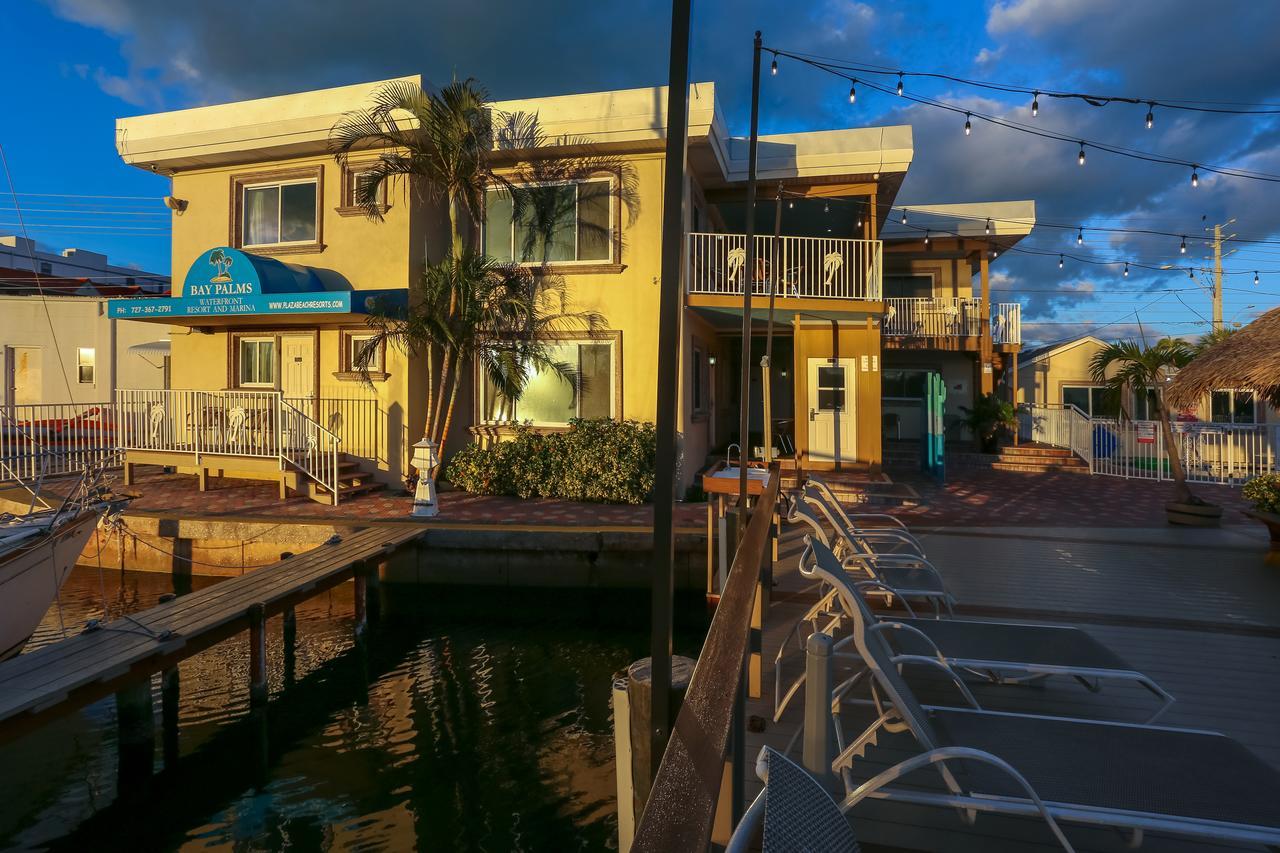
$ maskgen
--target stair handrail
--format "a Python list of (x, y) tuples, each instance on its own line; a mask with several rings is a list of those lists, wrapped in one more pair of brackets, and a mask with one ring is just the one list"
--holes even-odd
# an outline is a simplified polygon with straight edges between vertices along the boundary
[[(290, 464), (315, 482), (329, 491), (335, 507), (339, 501), (338, 459), (341, 439), (336, 435), (284, 399), (278, 392), (276, 397), (277, 407), (278, 453), (282, 464)], [(286, 417), (291, 424), (299, 424), (303, 440), (302, 454), (294, 452), (291, 441), (293, 429), (286, 429)]]

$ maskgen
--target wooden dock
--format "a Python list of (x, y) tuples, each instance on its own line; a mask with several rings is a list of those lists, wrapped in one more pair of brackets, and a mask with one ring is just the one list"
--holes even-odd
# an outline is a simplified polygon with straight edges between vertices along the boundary
[(370, 573), (393, 551), (425, 534), (423, 527), (382, 525), (366, 528), (293, 557), (163, 603), (0, 664), (0, 743), (113, 693), (132, 692), (151, 702), (150, 677), (157, 672), (175, 674), (176, 663), (246, 629), (250, 632), (251, 660), (251, 693), (257, 702), (266, 701), (264, 620), (280, 613), (290, 620), (295, 604), (353, 578), (356, 582), (356, 631), (362, 631), (365, 617), (365, 588)]

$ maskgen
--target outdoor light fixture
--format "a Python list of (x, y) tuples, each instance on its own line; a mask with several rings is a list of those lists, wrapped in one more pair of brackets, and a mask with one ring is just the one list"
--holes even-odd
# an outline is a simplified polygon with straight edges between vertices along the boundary
[(794, 200), (792, 200), (788, 202), (788, 208), (790, 209), (794, 209)]
[(970, 118), (972, 114), (966, 113), (966, 121), (964, 127), (964, 132), (966, 136), (970, 136), (972, 128)]
[(772, 61), (770, 70), (771, 76), (776, 76), (778, 72), (778, 65), (776, 55), (775, 53)]
[(1081, 141), (1078, 156), (1078, 163), (1080, 166), (1084, 166), (1086, 161), (1086, 157), (1083, 140)]
[(930, 233), (927, 228), (924, 237), (924, 246), (928, 246), (930, 242)]
[(907, 211), (904, 207), (901, 218), (901, 224), (906, 225), (907, 223)]
[(1149, 109), (1145, 119), (1146, 128), (1149, 130), (1153, 128), (1154, 119), (1153, 112), (1154, 104), (1152, 101), (1149, 105)]
[(824, 202), (824, 214), (830, 212), (830, 209), (829, 202)]
[(896, 89), (896, 93), (899, 97), (903, 96), (904, 90), (903, 77), (903, 73), (899, 71), (897, 84)]
[(416, 517), (435, 517), (438, 513), (436, 484), (432, 472), (440, 462), (435, 442), (425, 437), (414, 445), (414, 451), (411, 463), (418, 471), (418, 479), (411, 514)]
[(1180, 254), (1186, 254), (1187, 245), (1186, 247), (1185, 237), (1182, 237), (1180, 245)]
[(849, 92), (849, 103), (853, 105), (856, 101), (856, 78), (855, 80), (851, 80), (851, 84)]
[(1082, 245), (1084, 241), (1083, 240), (1083, 232), (1081, 226), (1078, 231), (1077, 240), (1077, 245)]
[(1197, 166), (1193, 165), (1192, 169), (1191, 182), (1192, 187), (1198, 187), (1199, 180), (1198, 175)]
[(1255, 286), (1259, 284), (1259, 275), (1257, 271), (1255, 271), (1253, 282)]
[(1129, 266), (1128, 262), (1125, 262), (1123, 272), (1123, 276), (1127, 278), (1129, 274)]
[(1038, 100), (1038, 91), (1033, 93), (1033, 101), (1031, 107), (1031, 113), (1032, 117), (1037, 117), (1039, 109)]
[(1063, 269), (1064, 265), (1064, 256), (1060, 254), (1059, 264), (1058, 265), (1059, 269)]
[(985, 226), (985, 232), (987, 235), (991, 235), (992, 224), (992, 220), (989, 218), (987, 218)]
[(1192, 268), (1188, 268), (1188, 274), (1189, 278), (1194, 280), (1194, 271)]
[(709, 366), (715, 366), (717, 361), (716, 355), (709, 355), (707, 358), (707, 362)]

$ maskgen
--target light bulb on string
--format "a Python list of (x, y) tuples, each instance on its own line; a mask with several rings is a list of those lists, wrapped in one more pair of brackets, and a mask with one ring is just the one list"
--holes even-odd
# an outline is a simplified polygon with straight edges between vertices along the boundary
[(829, 202), (824, 202), (824, 211), (823, 209), (824, 214), (829, 213), (830, 211), (830, 207)]
[(1129, 274), (1129, 266), (1128, 262), (1125, 262), (1123, 272), (1123, 276), (1127, 278)]
[(988, 217), (985, 224), (985, 233), (989, 236), (991, 234), (992, 226), (992, 220)]
[(1183, 237), (1180, 244), (1180, 254), (1186, 254), (1187, 245), (1186, 247), (1185, 237)]
[(1154, 121), (1153, 108), (1154, 110), (1154, 102), (1149, 102), (1149, 109), (1145, 118), (1145, 125), (1148, 130), (1152, 129)]
[(970, 119), (972, 114), (966, 113), (966, 120), (964, 126), (964, 134), (968, 137), (971, 133), (972, 128)]
[(1198, 175), (1197, 166), (1193, 165), (1192, 170), (1191, 180), (1191, 184), (1193, 188), (1198, 187), (1199, 180)]
[(792, 200), (788, 202), (788, 209), (794, 209), (794, 200)]
[(1031, 107), (1031, 115), (1033, 118), (1038, 116), (1039, 108), (1038, 100), (1038, 96), (1039, 92), (1037, 91), (1033, 93), (1033, 101)]
[(1194, 280), (1194, 271), (1192, 268), (1188, 268), (1188, 277), (1193, 280)]
[(852, 106), (856, 101), (856, 79), (851, 80), (851, 84), (849, 92), (849, 102)]
[(1080, 166), (1084, 166), (1086, 162), (1086, 157), (1084, 145), (1083, 141), (1081, 141), (1078, 156), (1078, 163)]
[(1078, 230), (1077, 241), (1077, 245), (1082, 245), (1084, 241), (1083, 240), (1083, 232), (1082, 227)]
[(1059, 269), (1063, 269), (1064, 265), (1064, 255), (1060, 255), (1058, 266)]
[(907, 210), (904, 208), (902, 212), (901, 221), (902, 226), (907, 224)]
[(924, 245), (927, 246), (930, 244), (930, 232), (927, 228), (924, 237)]
[(776, 76), (778, 72), (777, 54), (775, 52), (771, 65), (770, 70), (771, 76)]
[(999, 253), (993, 244), (990, 249), (990, 256), (993, 260), (997, 258)]
[(899, 71), (897, 84), (896, 89), (896, 94), (900, 97), (904, 95), (903, 73)]
[(1259, 275), (1257, 271), (1255, 271), (1253, 282), (1255, 286), (1259, 284), (1260, 278), (1259, 280)]

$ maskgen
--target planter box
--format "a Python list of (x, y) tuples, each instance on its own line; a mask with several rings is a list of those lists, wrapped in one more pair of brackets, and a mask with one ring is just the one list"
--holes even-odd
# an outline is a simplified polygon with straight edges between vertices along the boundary
[(1220, 524), (1222, 512), (1221, 506), (1210, 504), (1192, 504), (1170, 501), (1165, 504), (1168, 523), (1185, 526), (1216, 527)]

